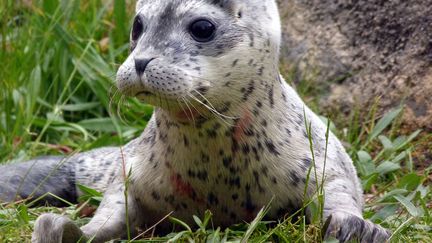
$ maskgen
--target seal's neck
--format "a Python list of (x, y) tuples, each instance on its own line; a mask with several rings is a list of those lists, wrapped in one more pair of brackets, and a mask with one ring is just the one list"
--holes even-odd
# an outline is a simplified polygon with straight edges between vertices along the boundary
[(245, 141), (250, 138), (254, 138), (251, 133), (264, 130), (277, 129), (278, 125), (283, 119), (290, 108), (289, 101), (285, 81), (278, 75), (269, 83), (266, 78), (251, 80), (242, 87), (234, 87), (242, 93), (236, 96), (227, 94), (222, 106), (215, 105), (214, 110), (205, 107), (197, 108), (197, 106), (184, 110), (184, 119), (179, 119), (178, 114), (159, 108), (156, 109), (154, 115), (158, 131), (165, 137), (172, 137), (169, 141), (187, 138), (187, 139), (198, 141), (198, 145), (202, 145), (209, 141), (216, 140), (224, 144), (229, 140)]
[(187, 175), (188, 169), (193, 168), (203, 171), (218, 171), (217, 166), (221, 166), (229, 171), (237, 172), (243, 165), (250, 169), (262, 166), (263, 161), (278, 161), (290, 143), (289, 139), (295, 131), (303, 134), (305, 122), (303, 117), (305, 109), (304, 104), (294, 91), (283, 80), (279, 78), (270, 84), (265, 82), (257, 86), (251, 95), (240, 105), (235, 103), (226, 114), (237, 117), (233, 119), (223, 119), (215, 117), (191, 124), (184, 124), (179, 122), (169, 114), (166, 110), (156, 109), (153, 118), (144, 134), (143, 140), (151, 142), (151, 149), (170, 170), (183, 176)]

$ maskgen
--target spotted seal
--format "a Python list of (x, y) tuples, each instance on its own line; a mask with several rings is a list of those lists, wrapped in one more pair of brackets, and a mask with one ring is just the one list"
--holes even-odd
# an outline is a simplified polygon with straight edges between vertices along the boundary
[[(386, 230), (362, 218), (363, 199), (361, 187), (353, 164), (340, 142), (331, 132), (327, 135), (327, 126), (304, 103), (278, 72), (278, 63), (281, 29), (277, 6), (275, 0), (141, 0), (137, 2), (136, 15), (131, 34), (131, 53), (117, 72), (118, 89), (125, 95), (133, 96), (156, 107), (153, 115), (141, 136), (127, 144), (122, 148), (105, 148), (75, 155), (62, 161), (52, 158), (44, 166), (37, 160), (9, 167), (17, 181), (24, 178), (18, 172), (33, 167), (24, 184), (24, 189), (31, 188), (49, 168), (62, 171), (51, 175), (42, 188), (37, 188), (36, 192), (53, 191), (72, 200), (81, 192), (74, 187), (78, 182), (105, 191), (103, 200), (95, 215), (88, 224), (80, 228), (64, 216), (45, 214), (37, 219), (32, 242), (75, 242), (80, 239), (92, 239), (95, 243), (125, 236), (127, 225), (132, 230), (152, 225), (170, 213), (185, 222), (193, 224), (192, 215), (202, 215), (208, 208), (214, 213), (213, 224), (223, 227), (253, 219), (262, 207), (272, 202), (266, 217), (277, 219), (294, 212), (315, 196), (320, 189), (324, 192), (323, 219), (329, 223), (326, 235), (335, 237), (342, 242), (355, 239), (365, 242), (383, 242), (390, 236)], [(14, 183), (9, 183), (8, 192), (18, 189)], [(162, 223), (159, 228), (167, 227)]]

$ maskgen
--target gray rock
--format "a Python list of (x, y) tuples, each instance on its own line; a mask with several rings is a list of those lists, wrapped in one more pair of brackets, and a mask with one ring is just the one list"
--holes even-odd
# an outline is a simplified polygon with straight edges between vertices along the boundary
[(350, 110), (355, 104), (368, 110), (377, 97), (380, 97), (380, 109), (384, 111), (397, 106), (404, 100), (406, 107), (403, 123), (412, 130), (420, 128), (432, 131), (432, 0), (357, 0), (279, 0), (284, 32), (283, 38), (282, 61), (292, 70), (296, 70), (294, 81), (305, 79), (314, 79), (328, 91), (322, 98), (321, 102), (327, 109)]

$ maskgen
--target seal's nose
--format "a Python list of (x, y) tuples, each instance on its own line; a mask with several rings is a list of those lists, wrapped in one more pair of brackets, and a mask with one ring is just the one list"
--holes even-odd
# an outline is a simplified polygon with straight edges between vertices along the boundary
[(141, 58), (135, 58), (135, 68), (138, 75), (138, 76), (142, 76), (146, 69), (146, 68), (151, 61), (155, 59), (156, 58), (147, 58), (149, 59)]

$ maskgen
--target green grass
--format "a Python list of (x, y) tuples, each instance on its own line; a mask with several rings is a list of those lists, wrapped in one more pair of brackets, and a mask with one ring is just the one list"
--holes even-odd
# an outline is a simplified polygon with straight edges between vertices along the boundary
[[(124, 144), (141, 132), (152, 112), (152, 107), (140, 103), (132, 99), (122, 100), (114, 86), (115, 70), (128, 54), (128, 31), (135, 1), (62, 1), (52, 0), (36, 1), (26, 5), (26, 1), (4, 0), (0, 3), (0, 161), (11, 163), (28, 159), (38, 155), (61, 154), (104, 146)], [(417, 170), (413, 160), (416, 133), (400, 137), (398, 121), (401, 110), (397, 109), (383, 116), (378, 116), (374, 106), (366, 116), (354, 110), (348, 120), (342, 115), (330, 116), (335, 124), (330, 127), (345, 142), (358, 170), (364, 186), (367, 202), (364, 216), (394, 231), (392, 241), (397, 242), (432, 242), (432, 196), (428, 180), (432, 168)], [(264, 209), (251, 224), (239, 224), (224, 230), (212, 225), (210, 212), (195, 218), (196, 225), (187, 225), (177, 219), (171, 219), (175, 226), (172, 234), (161, 238), (152, 238), (152, 231), (144, 232), (141, 242), (163, 242), (171, 240), (206, 242), (262, 242), (266, 241), (283, 242), (316, 242), (320, 240), (321, 222), (317, 221), (307, 225), (303, 216), (283, 219), (277, 224), (262, 221)], [(89, 218), (81, 218), (81, 207), (73, 206), (63, 209), (44, 207), (31, 210), (25, 203), (9, 205), (0, 205), (0, 242), (29, 242), (34, 220), (43, 212), (65, 213), (81, 224), (87, 222)], [(304, 80), (299, 87), (302, 96), (309, 97), (317, 94), (313, 82)], [(86, 197), (82, 199), (89, 204), (97, 204), (100, 194), (85, 187)]]

